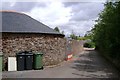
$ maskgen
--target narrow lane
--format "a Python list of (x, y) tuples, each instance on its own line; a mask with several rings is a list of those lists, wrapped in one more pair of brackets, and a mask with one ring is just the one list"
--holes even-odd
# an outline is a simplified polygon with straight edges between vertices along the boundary
[[(74, 67), (71, 67), (79, 71), (83, 71), (83, 72), (82, 76), (89, 78), (118, 78), (119, 76), (119, 72), (111, 65), (113, 64), (111, 64), (103, 58), (99, 55), (101, 54), (98, 54), (96, 51), (92, 50), (87, 50), (87, 48), (84, 52), (84, 54), (80, 55), (78, 59), (79, 60), (74, 61), (74, 65), (75, 63)], [(81, 74), (77, 73), (79, 74), (74, 74), (76, 75), (80, 75), (81, 77)]]
[(80, 54), (77, 58), (75, 58), (71, 61), (65, 62), (63, 63), (59, 66), (52, 68), (47, 68), (43, 70), (35, 70), (27, 71), (11, 72), (3, 72), (3, 78), (119, 78), (120, 75), (119, 74), (117, 70), (109, 63), (99, 55), (96, 51), (92, 50), (89, 50), (87, 49), (81, 53)]

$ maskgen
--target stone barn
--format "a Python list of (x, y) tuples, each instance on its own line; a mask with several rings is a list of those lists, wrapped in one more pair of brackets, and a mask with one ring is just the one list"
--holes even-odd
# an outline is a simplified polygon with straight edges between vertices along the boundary
[(1, 11), (0, 14), (2, 14), (2, 29), (1, 34), (2, 32), (2, 37), (0, 39), (2, 41), (1, 45), (2, 44), (0, 48), (1, 48), (1, 51), (3, 54), (4, 61), (3, 59), (4, 65), (7, 61), (7, 59), (10, 55), (12, 57), (16, 56), (16, 52), (17, 53), (20, 51), (26, 51), (32, 50), (34, 52), (43, 52), (44, 56), (43, 57), (43, 61), (45, 66), (50, 65), (54, 65), (59, 63), (63, 61), (65, 57), (66, 41), (63, 34), (60, 33), (55, 31), (51, 28), (40, 22), (25, 14), (16, 12), (8, 11)]

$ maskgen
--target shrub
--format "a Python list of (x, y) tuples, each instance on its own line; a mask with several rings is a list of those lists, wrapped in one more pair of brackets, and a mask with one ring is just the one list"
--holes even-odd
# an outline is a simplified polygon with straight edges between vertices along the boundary
[(83, 46), (89, 48), (94, 48), (95, 46), (96, 45), (92, 42), (86, 42), (86, 44), (85, 42)]

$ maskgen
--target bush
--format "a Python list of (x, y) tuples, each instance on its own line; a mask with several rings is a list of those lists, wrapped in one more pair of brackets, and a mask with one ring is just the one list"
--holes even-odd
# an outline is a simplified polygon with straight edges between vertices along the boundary
[(83, 46), (89, 48), (94, 48), (95, 46), (96, 45), (92, 42), (86, 42), (86, 44), (85, 42)]

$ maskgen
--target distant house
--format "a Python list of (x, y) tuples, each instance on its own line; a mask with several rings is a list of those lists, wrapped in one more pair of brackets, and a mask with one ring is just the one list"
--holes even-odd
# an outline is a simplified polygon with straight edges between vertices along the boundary
[[(0, 14), (2, 14), (2, 29), (1, 34), (2, 32), (2, 38), (0, 38), (1, 41), (2, 39), (2, 46), (0, 46), (1, 49), (2, 47), (2, 51), (4, 56), (4, 65), (7, 61), (7, 58), (10, 56), (15, 56), (19, 51), (32, 50), (34, 52), (43, 52), (44, 56), (43, 61), (44, 61), (44, 65), (47, 65), (58, 64), (58, 63), (63, 61), (64, 60), (65, 52), (65, 42), (64, 35), (60, 33), (53, 30), (53, 29), (38, 21), (25, 14), (16, 12), (6, 11), (1, 11)], [(40, 14), (39, 16), (41, 16)]]

